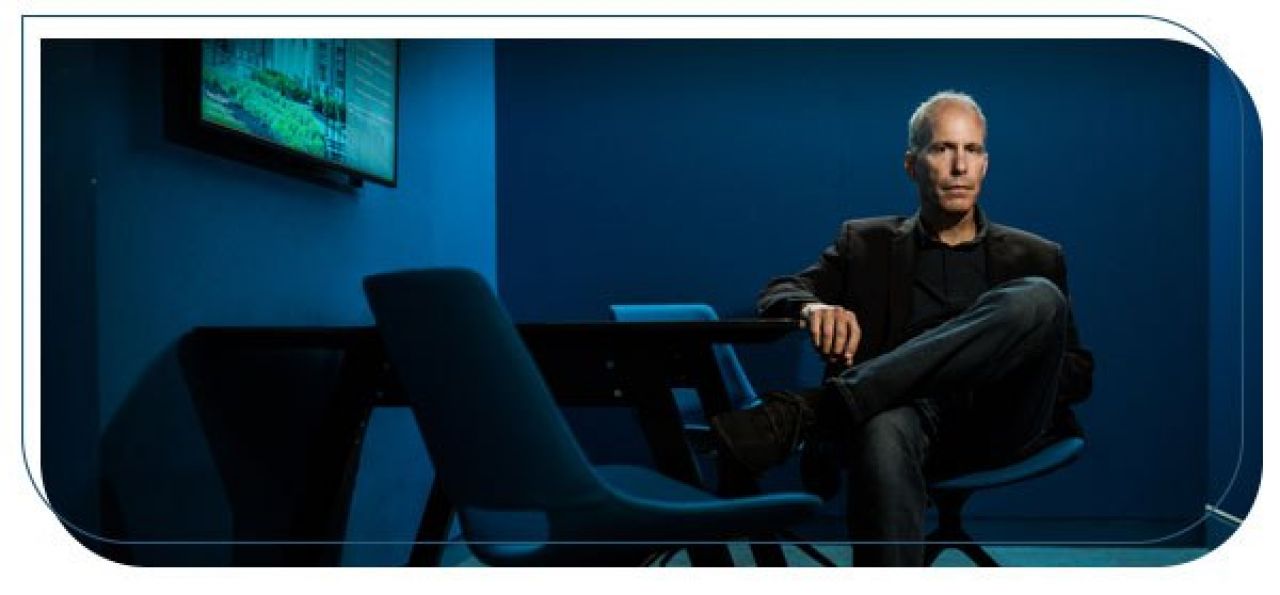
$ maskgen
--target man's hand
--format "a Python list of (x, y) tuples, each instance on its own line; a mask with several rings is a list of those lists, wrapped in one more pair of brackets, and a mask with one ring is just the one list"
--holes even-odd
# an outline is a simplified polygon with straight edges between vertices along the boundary
[(809, 329), (814, 347), (829, 363), (851, 367), (862, 333), (855, 314), (851, 311), (839, 306), (819, 303), (812, 303), (805, 306), (801, 312)]

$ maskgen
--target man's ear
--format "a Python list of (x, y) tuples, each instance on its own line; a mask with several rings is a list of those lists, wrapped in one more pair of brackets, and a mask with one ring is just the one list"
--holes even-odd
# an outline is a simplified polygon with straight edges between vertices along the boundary
[(911, 180), (915, 181), (916, 175), (914, 170), (916, 163), (916, 157), (915, 153), (909, 151), (904, 154), (904, 171)]

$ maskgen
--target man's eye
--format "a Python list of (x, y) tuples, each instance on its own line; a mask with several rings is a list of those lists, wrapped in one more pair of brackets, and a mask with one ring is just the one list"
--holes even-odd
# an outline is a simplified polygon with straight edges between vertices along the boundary
[(981, 155), (985, 154), (985, 147), (981, 146), (969, 146), (967, 148), (970, 153), (977, 155)]
[(933, 154), (940, 154), (946, 152), (946, 147), (942, 145), (933, 145), (929, 147), (929, 152)]

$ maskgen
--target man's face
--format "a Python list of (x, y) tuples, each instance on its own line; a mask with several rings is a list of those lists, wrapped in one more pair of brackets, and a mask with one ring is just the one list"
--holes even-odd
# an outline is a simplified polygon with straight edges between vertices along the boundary
[(908, 154), (905, 161), (907, 173), (917, 185), (923, 207), (932, 207), (946, 213), (961, 215), (971, 211), (976, 203), (989, 164), (985, 146), (985, 126), (976, 113), (964, 104), (944, 103), (935, 108), (931, 118), (929, 141), (915, 154)]

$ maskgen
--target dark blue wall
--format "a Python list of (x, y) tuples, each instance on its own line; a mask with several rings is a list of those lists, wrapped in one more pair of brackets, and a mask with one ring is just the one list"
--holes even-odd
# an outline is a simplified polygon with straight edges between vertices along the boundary
[[(972, 505), (977, 516), (1097, 519), (1073, 536), (1086, 539), (1155, 539), (1199, 519), (1206, 499), (1207, 291), (1207, 79), (1205, 54), (1188, 46), (1159, 41), (498, 41), (496, 50), (499, 274), (502, 294), (517, 319), (605, 318), (609, 302), (706, 300), (728, 316), (750, 314), (755, 294), (769, 276), (794, 271), (812, 261), (845, 218), (914, 211), (915, 197), (901, 166), (907, 119), (917, 102), (943, 87), (969, 91), (981, 101), (990, 121), (991, 166), (982, 202), (993, 219), (1050, 237), (1066, 246), (1079, 329), (1098, 359), (1094, 399), (1079, 409), (1091, 442), (1082, 461), (1048, 478), (985, 496)], [(800, 341), (748, 354), (748, 371), (764, 386), (813, 383), (819, 369)]]
[[(43, 118), (44, 312), (44, 417), (45, 474), (52, 497), (77, 525), (111, 535), (181, 540), (226, 539), (231, 512), (173, 354), (178, 337), (196, 325), (358, 325), (372, 322), (359, 285), (364, 274), (398, 268), (443, 265), (469, 266), (496, 282), (492, 43), (488, 41), (415, 41), (402, 44), (399, 185), (395, 190), (369, 184), (355, 192), (338, 190), (170, 143), (162, 134), (162, 55), (158, 41), (46, 42), (43, 63)], [(369, 539), (409, 538), (421, 503), (428, 474), (420, 439), (401, 411), (376, 415), (369, 438), (375, 450), (400, 452), (397, 461), (372, 460), (364, 467), (350, 531)], [(226, 549), (152, 548), (132, 559), (144, 563), (225, 563)], [(105, 514), (99, 508), (96, 480), (101, 472), (109, 486)], [(354, 563), (374, 562), (365, 552), (347, 550)], [(365, 494), (384, 494), (374, 503)]]

